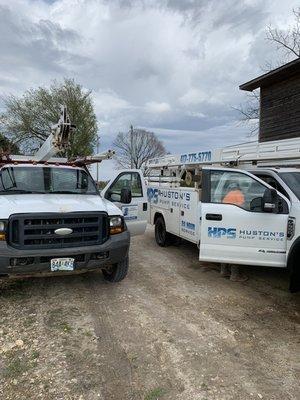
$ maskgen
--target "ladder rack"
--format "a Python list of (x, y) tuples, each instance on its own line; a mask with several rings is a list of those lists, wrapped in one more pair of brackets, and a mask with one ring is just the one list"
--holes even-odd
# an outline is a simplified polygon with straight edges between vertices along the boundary
[(200, 168), (205, 165), (234, 166), (285, 166), (300, 166), (300, 138), (289, 139), (266, 142), (262, 143), (252, 142), (236, 145), (226, 147), (222, 149), (203, 151), (183, 154), (179, 155), (169, 155), (149, 160), (146, 166), (147, 169), (166, 169), (186, 168), (190, 167), (194, 168), (197, 166)]
[(48, 137), (42, 145), (35, 155), (24, 156), (20, 155), (11, 155), (7, 152), (3, 153), (0, 148), (0, 165), (14, 163), (41, 164), (65, 164), (73, 166), (87, 166), (96, 163), (100, 163), (104, 160), (111, 159), (114, 155), (116, 151), (110, 150), (99, 154), (68, 159), (69, 158), (61, 158), (55, 157), (57, 154), (66, 152), (70, 148), (72, 136), (74, 135), (76, 128), (71, 122), (66, 106), (61, 106), (60, 116), (57, 124), (53, 125)]

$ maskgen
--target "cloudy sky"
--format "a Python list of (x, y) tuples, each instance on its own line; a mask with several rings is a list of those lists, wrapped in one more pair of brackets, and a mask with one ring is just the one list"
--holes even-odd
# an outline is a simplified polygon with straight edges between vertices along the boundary
[[(262, 73), (264, 62), (277, 59), (276, 48), (265, 39), (265, 29), (270, 23), (284, 29), (292, 22), (292, 9), (299, 6), (299, 0), (92, 0), (0, 0), (0, 93), (22, 94), (24, 90), (42, 85), (48, 85), (51, 80), (73, 77), (86, 88), (93, 90), (95, 108), (99, 123), (102, 150), (109, 148), (118, 131), (127, 131), (130, 124), (155, 131), (171, 153), (218, 147), (247, 140), (250, 129), (238, 123), (239, 114), (233, 109), (245, 100), (245, 94), (238, 89), (239, 85)], [(107, 162), (101, 169), (101, 175), (104, 179), (111, 173), (112, 163)]]

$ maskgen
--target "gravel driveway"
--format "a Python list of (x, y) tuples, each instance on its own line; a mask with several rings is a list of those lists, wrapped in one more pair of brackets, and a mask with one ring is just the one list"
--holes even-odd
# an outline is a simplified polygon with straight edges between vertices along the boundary
[(121, 284), (109, 284), (103, 280), (101, 273), (45, 278), (30, 278), (0, 283), (0, 398), (4, 400), (64, 399), (99, 400), (198, 400), (297, 399), (299, 379), (296, 368), (299, 361), (299, 296), (287, 293), (287, 276), (283, 271), (257, 268), (245, 268), (250, 279), (244, 283), (234, 283), (220, 276), (217, 266), (198, 263), (198, 248), (186, 242), (178, 247), (160, 248), (155, 244), (153, 232), (150, 228), (145, 235), (132, 240), (131, 253), (131, 268), (128, 276)]

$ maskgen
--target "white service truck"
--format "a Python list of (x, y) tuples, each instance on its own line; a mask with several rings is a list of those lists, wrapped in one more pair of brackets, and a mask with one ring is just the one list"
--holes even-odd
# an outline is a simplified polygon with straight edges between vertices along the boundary
[[(155, 237), (158, 245), (163, 246), (174, 243), (181, 238), (199, 245), (199, 260), (222, 263), (288, 268), (291, 272), (290, 291), (299, 291), (300, 250), (300, 139), (291, 139), (273, 142), (245, 144), (212, 151), (204, 151), (174, 156), (170, 155), (150, 160), (147, 165), (148, 185), (147, 194), (150, 207), (148, 217), (149, 223), (155, 226)], [(230, 197), (225, 197), (230, 193), (234, 194)]]
[(2, 153), (0, 159), (0, 278), (7, 277), (73, 273), (96, 269), (101, 269), (106, 280), (113, 282), (121, 281), (126, 275), (128, 270), (128, 252), (130, 241), (130, 234), (141, 234), (146, 230), (147, 216), (147, 203), (145, 183), (142, 173), (137, 170), (119, 171), (101, 194), (90, 174), (88, 166), (92, 163), (111, 158), (113, 152), (109, 151), (103, 154), (71, 160), (53, 157), (68, 148), (74, 128), (71, 124), (65, 108), (63, 108), (59, 122), (53, 128), (48, 138), (35, 156), (14, 156)]

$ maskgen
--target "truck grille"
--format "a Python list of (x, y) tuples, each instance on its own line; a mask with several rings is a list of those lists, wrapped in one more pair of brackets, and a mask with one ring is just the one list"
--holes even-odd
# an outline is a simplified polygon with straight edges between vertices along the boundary
[[(106, 213), (92, 212), (88, 213), (76, 212), (75, 213), (57, 214), (53, 213), (43, 214), (34, 213), (30, 214), (17, 214), (10, 216), (8, 227), (8, 243), (13, 247), (20, 249), (40, 249), (75, 247), (96, 245), (104, 243), (108, 239), (109, 233), (109, 221)], [(60, 228), (70, 228), (73, 232), (67, 235), (60, 236), (54, 232)]]

